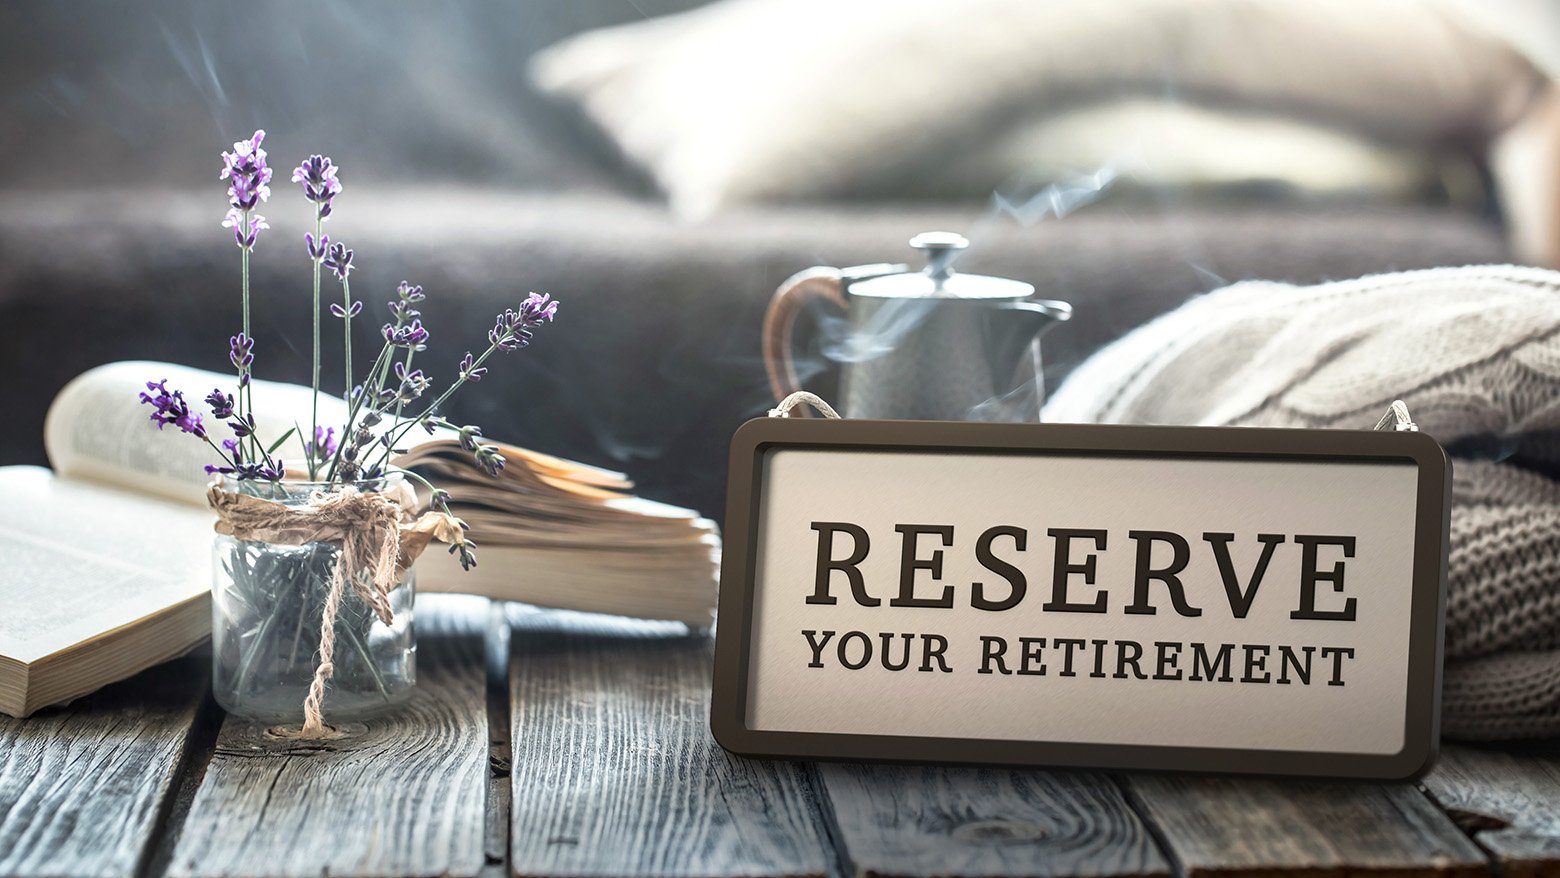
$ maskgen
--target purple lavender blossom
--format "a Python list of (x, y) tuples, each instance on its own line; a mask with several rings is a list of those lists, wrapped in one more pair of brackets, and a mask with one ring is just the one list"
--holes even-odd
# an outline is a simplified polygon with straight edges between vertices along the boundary
[(250, 372), (254, 357), (253, 352), (254, 340), (242, 332), (230, 338), (230, 361), (239, 374), (239, 387), (246, 387), (250, 381)]
[(475, 459), (479, 466), (491, 477), (497, 477), (504, 468), (506, 461), (496, 445), (479, 445), (475, 451)]
[(219, 389), (214, 389), (204, 400), (210, 408), (214, 418), (221, 420), (231, 417), (235, 408), (234, 397), (230, 394), (225, 394)]
[(269, 184), (273, 173), (266, 162), (266, 151), (259, 147), (265, 136), (264, 130), (257, 130), (249, 140), (235, 142), (232, 153), (222, 152), (223, 168), (219, 174), (219, 180), (228, 180), (229, 210), (221, 226), (233, 229), (235, 241), (243, 250), (252, 250), (261, 231), (270, 227), (264, 217), (253, 213), (254, 208), (270, 196)]
[(402, 301), (392, 301), (388, 303), (391, 314), (397, 326), (402, 325), (408, 321), (420, 317), (420, 311), (413, 308), (407, 303)]
[(265, 136), (264, 130), (257, 130), (248, 140), (235, 142), (231, 153), (221, 153), (224, 166), (219, 175), (219, 180), (230, 180), (229, 195), (232, 206), (240, 210), (250, 210), (269, 197), (269, 186), (273, 173), (266, 161), (267, 153), (260, 146)]
[(416, 351), (424, 350), (429, 334), (418, 319), (414, 318), (410, 323), (404, 326), (397, 326), (393, 324), (385, 324), (382, 328), (382, 335), (391, 346), (406, 348)]
[(304, 443), (306, 457), (319, 461), (326, 461), (335, 455), (339, 446), (334, 427), (315, 427), (313, 441), (308, 441)]
[(182, 393), (178, 391), (167, 391), (165, 380), (156, 382), (147, 382), (146, 387), (148, 392), (141, 392), (138, 397), (142, 403), (153, 406), (154, 410), (148, 419), (157, 424), (159, 430), (170, 424), (177, 426), (183, 432), (205, 440), (207, 434), (200, 416), (192, 412)]
[(459, 365), (458, 378), (463, 381), (478, 382), (488, 371), (488, 367), (477, 367), (473, 356), (470, 352), (466, 352)]
[(272, 459), (268, 456), (264, 461), (252, 463), (243, 460), (238, 440), (228, 439), (222, 441), (222, 447), (229, 454), (230, 462), (219, 465), (206, 465), (203, 469), (209, 475), (234, 475), (238, 481), (255, 480), (279, 481), (286, 477), (285, 465), (279, 460)]
[(281, 481), (286, 475), (285, 465), (279, 460), (269, 460), (256, 463), (236, 462), (234, 468), (236, 478), (241, 481), (250, 480)]
[(330, 245), (329, 251), (323, 261), (325, 267), (334, 272), (339, 280), (346, 281), (352, 267), (353, 251), (340, 242)]
[(464, 571), (469, 571), (477, 566), (477, 560), (474, 550), (477, 545), (468, 538), (449, 547), (449, 554), (458, 554), (459, 561)]
[(333, 316), (344, 319), (355, 317), (361, 313), (363, 305), (361, 301), (354, 301), (348, 309), (339, 304), (333, 302), (330, 306), (330, 311)]
[(396, 289), (397, 299), (388, 303), (391, 314), (396, 326), (401, 326), (412, 320), (420, 317), (420, 312), (412, 306), (423, 301), (425, 297), (421, 286), (411, 284), (407, 281), (403, 280)]
[(317, 261), (323, 260), (330, 245), (330, 239), (328, 234), (322, 234), (317, 242), (312, 233), (305, 233), (306, 248), (311, 258)]
[(301, 163), (293, 172), (291, 180), (302, 184), (306, 199), (318, 205), (318, 215), (320, 219), (328, 218), (331, 213), (334, 198), (341, 192), (342, 187), (337, 177), (339, 168), (335, 166), (330, 158), (319, 155), (312, 155)]
[(468, 452), (476, 453), (479, 449), (477, 439), (482, 436), (482, 432), (479, 426), (473, 425), (464, 425), (458, 429), (458, 440), (461, 447)]
[(532, 292), (518, 310), (509, 309), (497, 316), (494, 328), (489, 333), (489, 341), (501, 351), (511, 351), (526, 347), (529, 343), (535, 329), (543, 323), (552, 321), (559, 305), (549, 295)]
[(204, 470), (208, 475), (227, 474), (232, 474), (236, 472), (238, 466), (242, 464), (242, 460), (237, 439), (224, 439), (221, 443), (222, 448), (226, 451), (232, 461), (232, 465), (205, 465)]
[(393, 367), (394, 375), (400, 383), (396, 396), (397, 403), (403, 406), (413, 403), (425, 393), (429, 386), (430, 380), (421, 369), (417, 369), (408, 371), (404, 363), (397, 361)]
[(225, 228), (232, 228), (237, 245), (245, 249), (253, 249), (261, 230), (271, 228), (263, 215), (251, 214), (234, 207), (229, 210), (221, 224)]

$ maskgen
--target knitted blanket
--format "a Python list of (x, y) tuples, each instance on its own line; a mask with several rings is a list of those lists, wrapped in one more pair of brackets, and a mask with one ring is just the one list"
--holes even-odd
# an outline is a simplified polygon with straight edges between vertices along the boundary
[(1394, 398), (1404, 399), (1420, 428), (1438, 440), (1454, 459), (1443, 713), (1443, 734), (1465, 740), (1560, 736), (1560, 481), (1560, 273), (1508, 266), (1471, 266), (1382, 275), (1303, 288), (1273, 283), (1245, 282), (1199, 297), (1107, 346), (1072, 373), (1044, 408), (1047, 421), (1350, 428), (1370, 428)]

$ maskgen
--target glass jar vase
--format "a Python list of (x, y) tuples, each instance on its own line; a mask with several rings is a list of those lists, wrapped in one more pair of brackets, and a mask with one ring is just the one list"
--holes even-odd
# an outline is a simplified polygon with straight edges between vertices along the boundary
[[(297, 726), (304, 721), (304, 704), (321, 658), (322, 623), (341, 546), (327, 541), (292, 545), (240, 539), (220, 534), (215, 538), (212, 604), (213, 690), (217, 702), (232, 715), (262, 722)], [(386, 596), (393, 618), (387, 625), (352, 587), (343, 588), (334, 625), (332, 669), (321, 706), (326, 723), (363, 719), (389, 710), (408, 700), (415, 685), (414, 572), (408, 568)], [(341, 489), (316, 482), (238, 481), (229, 476), (222, 479), (222, 490), (268, 500), (296, 510), (306, 508), (317, 493)], [(366, 493), (398, 488), (399, 475), (353, 486)], [(345, 571), (350, 576), (364, 575), (364, 571)]]

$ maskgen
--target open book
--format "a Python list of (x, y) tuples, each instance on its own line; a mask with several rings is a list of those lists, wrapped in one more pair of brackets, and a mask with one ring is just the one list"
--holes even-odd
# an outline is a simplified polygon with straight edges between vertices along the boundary
[[(213, 514), (206, 508), (204, 464), (217, 462), (210, 447), (173, 429), (157, 431), (136, 396), (148, 380), (168, 379), (168, 386), (197, 401), (213, 388), (231, 386), (232, 376), (154, 362), (122, 362), (90, 370), (65, 387), (49, 410), (43, 439), (53, 470), (26, 466), (0, 467), (0, 629), (0, 712), (16, 716), (81, 695), (189, 650), (209, 634)], [(620, 474), (501, 444), (507, 465), (498, 478), (487, 477), (451, 437), (414, 431), (398, 464), (414, 468), (453, 495), (452, 510), (470, 524), (480, 564), (469, 572), (436, 546), (415, 565), (419, 591), (458, 592), (549, 606), (708, 625), (712, 622), (720, 544), (714, 524), (691, 511), (632, 497), (631, 484)], [(309, 424), (311, 395), (307, 388), (257, 380), (253, 392), (261, 437), (269, 443), (295, 424)], [(320, 398), (320, 422), (340, 425), (346, 413), (340, 400)], [(298, 460), (296, 440), (290, 438), (277, 454)], [(228, 436), (221, 424), (207, 424), (217, 441)]]

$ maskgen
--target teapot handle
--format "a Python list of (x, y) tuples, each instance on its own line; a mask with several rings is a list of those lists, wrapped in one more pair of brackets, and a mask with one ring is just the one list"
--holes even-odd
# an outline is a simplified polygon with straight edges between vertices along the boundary
[(825, 299), (843, 311), (846, 307), (843, 276), (839, 269), (828, 267), (814, 267), (791, 276), (777, 289), (767, 309), (762, 330), (762, 352), (772, 392), (777, 403), (790, 394), (801, 389), (792, 354), (792, 337), (795, 320), (803, 307), (814, 299)]

